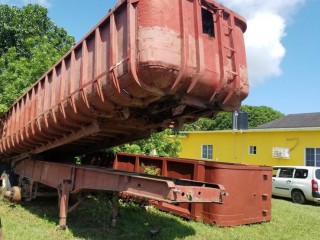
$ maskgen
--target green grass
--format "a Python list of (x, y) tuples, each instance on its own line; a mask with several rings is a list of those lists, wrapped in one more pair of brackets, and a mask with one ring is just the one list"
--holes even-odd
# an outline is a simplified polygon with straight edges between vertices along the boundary
[[(78, 209), (68, 214), (68, 225), (69, 229), (66, 231), (59, 231), (55, 229), (58, 219), (57, 199), (49, 200), (42, 199), (29, 203), (13, 205), (7, 202), (0, 202), (0, 215), (2, 222), (2, 229), (5, 240), (38, 240), (43, 239), (47, 240), (64, 239), (91, 239), (95, 240), (102, 239), (119, 239), (142, 240), (146, 239), (167, 240), (185, 239), (190, 240), (210, 239), (221, 240), (231, 239), (234, 240), (279, 239), (284, 240), (317, 239), (318, 234), (320, 227), (320, 206), (313, 204), (301, 205), (297, 205), (287, 200), (277, 199), (272, 199), (272, 219), (270, 222), (257, 224), (234, 227), (221, 228), (191, 221), (187, 221), (163, 212), (153, 208), (148, 208), (148, 212), (144, 208), (131, 203), (121, 203), (120, 218), (118, 225), (114, 230), (110, 226), (110, 202), (101, 197), (93, 198), (87, 199)], [(154, 228), (161, 228), (160, 233), (156, 236), (151, 236), (149, 230)]]

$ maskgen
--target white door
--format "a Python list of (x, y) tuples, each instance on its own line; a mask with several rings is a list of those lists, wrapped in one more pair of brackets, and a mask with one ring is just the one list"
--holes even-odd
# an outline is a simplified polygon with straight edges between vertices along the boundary
[(293, 181), (293, 176), (294, 168), (283, 168), (279, 169), (278, 177), (273, 178), (273, 184), (272, 182), (273, 190), (273, 194), (277, 196), (287, 197), (291, 197), (291, 192)]

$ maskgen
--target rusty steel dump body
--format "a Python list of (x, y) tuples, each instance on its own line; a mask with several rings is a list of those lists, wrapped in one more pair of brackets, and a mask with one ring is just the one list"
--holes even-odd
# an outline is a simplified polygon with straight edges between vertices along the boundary
[(271, 203), (272, 167), (237, 164), (219, 162), (157, 157), (138, 155), (122, 153), (118, 153), (113, 164), (113, 169), (135, 172), (141, 172), (143, 168), (151, 166), (158, 170), (158, 175), (162, 176), (199, 181), (218, 183), (224, 186), (228, 196), (223, 198), (223, 204), (189, 203), (171, 204), (163, 202), (153, 202), (153, 205), (162, 210), (187, 218), (197, 221), (202, 221), (209, 224), (214, 224), (218, 226), (232, 226), (269, 221), (271, 220)]
[(179, 126), (185, 122), (191, 122), (202, 116), (212, 116), (221, 111), (231, 111), (239, 108), (241, 102), (248, 94), (247, 69), (243, 34), (246, 29), (245, 20), (234, 12), (212, 1), (188, 0), (120, 0), (116, 5), (84, 38), (47, 72), (19, 99), (13, 105), (1, 120), (0, 133), (0, 160), (23, 159), (31, 154), (41, 154), (43, 159), (64, 161), (70, 157), (148, 137), (152, 133), (171, 126)]

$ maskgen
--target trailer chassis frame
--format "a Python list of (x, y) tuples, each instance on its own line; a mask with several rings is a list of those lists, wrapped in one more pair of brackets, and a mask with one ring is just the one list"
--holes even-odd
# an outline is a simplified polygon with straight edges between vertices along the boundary
[[(59, 225), (63, 230), (67, 225), (67, 214), (75, 208), (81, 201), (81, 199), (73, 206), (69, 207), (69, 200), (70, 194), (76, 194), (85, 191), (107, 191), (114, 192), (112, 215), (112, 225), (115, 226), (119, 208), (118, 201), (120, 192), (138, 197), (169, 203), (212, 203), (223, 204), (223, 196), (227, 195), (223, 186), (218, 184), (171, 178), (122, 171), (106, 168), (73, 164), (64, 164), (52, 162), (25, 159), (14, 163), (13, 172), (19, 176), (19, 186), (13, 186), (5, 191), (5, 195), (15, 201), (21, 200), (25, 195), (31, 199), (36, 197), (36, 193), (32, 192), (35, 186), (39, 183), (57, 189), (59, 198)], [(27, 179), (29, 184), (22, 184)]]

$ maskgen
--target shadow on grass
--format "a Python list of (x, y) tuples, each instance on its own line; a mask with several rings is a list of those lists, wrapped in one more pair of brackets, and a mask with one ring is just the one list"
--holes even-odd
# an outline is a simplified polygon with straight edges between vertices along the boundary
[[(185, 237), (195, 235), (195, 230), (191, 227), (187, 226), (182, 219), (157, 210), (152, 207), (148, 210), (131, 202), (120, 202), (120, 214), (119, 219), (115, 228), (111, 228), (111, 204), (108, 199), (100, 197), (92, 197), (87, 199), (77, 208), (72, 212), (68, 214), (67, 224), (69, 230), (75, 237), (95, 240), (106, 239), (110, 240), (117, 239), (129, 239), (133, 240), (137, 239), (141, 240), (148, 239), (167, 240)], [(57, 198), (39, 198), (34, 201), (22, 204), (25, 209), (38, 216), (51, 222), (58, 223), (59, 218), (57, 202)], [(152, 235), (151, 231), (161, 229), (156, 235)]]
[(289, 202), (296, 205), (301, 205), (316, 206), (320, 206), (320, 203), (319, 203), (312, 201), (308, 201), (308, 200), (303, 204), (299, 204), (293, 203), (291, 199), (289, 198), (274, 196), (272, 196), (272, 198), (285, 201), (288, 202)]

